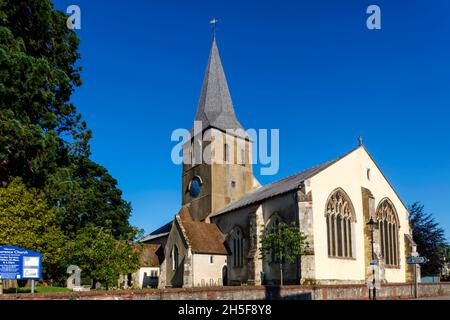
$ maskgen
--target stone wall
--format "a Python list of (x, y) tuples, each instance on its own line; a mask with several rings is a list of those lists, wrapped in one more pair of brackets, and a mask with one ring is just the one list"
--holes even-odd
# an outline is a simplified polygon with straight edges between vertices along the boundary
[[(233, 136), (216, 129), (209, 129), (204, 132), (202, 142), (198, 141), (198, 136), (183, 146), (183, 157), (182, 192), (182, 205), (191, 204), (191, 213), (195, 221), (208, 221), (210, 214), (216, 212), (230, 203), (239, 199), (250, 192), (254, 190), (254, 178), (252, 168), (252, 143), (249, 139), (244, 139)], [(202, 183), (202, 190), (200, 194), (197, 198), (193, 198), (188, 191), (190, 183), (195, 176), (201, 177)], [(188, 164), (188, 159), (192, 151), (195, 155), (199, 154), (206, 156), (200, 164)], [(229, 163), (224, 164), (224, 145), (226, 144), (230, 147)], [(241, 161), (241, 150), (245, 150), (245, 166)], [(200, 159), (196, 158), (196, 162), (200, 162)]]
[[(362, 223), (366, 226), (363, 230), (364, 234), (364, 258), (366, 274), (366, 278), (370, 276), (369, 271), (369, 266), (372, 259), (372, 246), (371, 233), (370, 229), (366, 225), (368, 221), (369, 221), (371, 217), (376, 221), (374, 198), (371, 192), (367, 188), (362, 187), (362, 201), (363, 215), (363, 219)], [(374, 250), (377, 243), (374, 237)], [(375, 237), (375, 231), (374, 234)]]
[[(64, 293), (18, 294), (9, 294), (0, 296), (0, 300), (66, 300), (70, 299), (91, 300), (271, 300), (275, 299), (296, 300), (335, 300), (368, 299), (368, 291), (365, 285), (308, 286), (303, 284), (302, 286), (264, 287), (265, 286), (245, 287), (226, 287), (163, 289), (129, 290), (113, 291), (99, 291)], [(389, 284), (382, 286), (382, 289), (377, 291), (377, 295), (378, 299), (408, 299), (413, 298), (413, 286), (410, 282), (409, 284)], [(419, 284), (419, 290), (420, 296), (424, 297), (433, 296), (450, 296), (450, 283), (434, 283), (430, 284)]]
[(215, 286), (213, 287), (222, 286), (223, 282), (223, 269), (227, 262), (227, 255), (209, 254), (198, 254), (194, 253), (192, 256), (192, 273), (193, 277), (192, 286), (196, 287)]
[[(159, 287), (163, 288), (167, 286), (176, 287), (192, 284), (191, 263), (191, 251), (188, 245), (182, 236), (181, 236), (184, 232), (180, 226), (179, 217), (177, 216), (173, 224), (166, 244), (164, 253), (165, 257), (163, 264), (161, 266), (161, 275), (159, 281)], [(172, 267), (173, 262), (172, 251), (175, 245), (177, 246), (179, 257), (179, 266), (174, 271)]]
[(301, 284), (306, 284), (309, 282), (314, 282), (316, 278), (315, 271), (315, 262), (314, 239), (313, 217), (312, 204), (312, 195), (310, 191), (307, 195), (304, 194), (304, 190), (298, 190), (297, 193), (298, 209), (298, 213), (299, 227), (301, 232), (306, 236), (306, 240), (308, 245), (304, 253), (301, 257), (300, 265), (300, 270), (301, 274), (300, 279)]
[[(297, 222), (298, 216), (298, 205), (295, 192), (288, 193), (273, 197), (265, 201), (260, 205), (255, 205), (247, 206), (225, 214), (211, 217), (211, 223), (216, 224), (222, 233), (231, 241), (228, 237), (235, 227), (240, 227), (244, 235), (244, 259), (242, 267), (234, 267), (232, 263), (233, 257), (229, 255), (228, 264), (228, 272), (230, 284), (241, 284), (256, 285), (261, 284), (261, 270), (266, 284), (280, 283), (280, 278), (279, 265), (265, 260), (261, 262), (260, 245), (260, 239), (263, 229), (275, 214), (286, 223)], [(285, 264), (283, 269), (284, 283), (289, 284), (298, 284), (300, 275), (298, 263), (296, 262), (292, 264)], [(228, 242), (229, 247), (232, 248), (232, 243)]]
[(249, 251), (247, 256), (248, 262), (248, 278), (247, 283), (253, 286), (257, 286), (262, 284), (262, 279), (261, 275), (263, 268), (262, 264), (262, 260), (260, 257), (260, 252), (261, 244), (260, 240), (262, 236), (263, 228), (264, 223), (263, 210), (260, 205), (254, 213), (249, 214), (249, 223), (250, 227), (249, 234)]

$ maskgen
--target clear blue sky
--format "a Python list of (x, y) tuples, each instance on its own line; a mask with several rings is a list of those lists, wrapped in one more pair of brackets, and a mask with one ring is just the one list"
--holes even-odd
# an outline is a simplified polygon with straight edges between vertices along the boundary
[[(68, 5), (78, 4), (82, 11), (81, 50), (84, 85), (73, 94), (73, 100), (95, 134), (92, 143), (93, 159), (106, 167), (118, 181), (126, 199), (133, 204), (132, 223), (148, 232), (173, 218), (181, 204), (181, 168), (171, 163), (170, 153), (174, 143), (169, 140), (175, 128), (190, 128), (195, 114), (212, 38), (209, 20), (218, 17), (218, 44), (238, 118), (246, 128), (280, 128), (280, 170), (278, 176), (258, 177), (264, 184), (337, 157), (355, 147), (359, 134), (364, 137), (365, 144), (406, 204), (419, 199), (450, 234), (450, 2), (446, 0), (374, 1), (351, 0), (267, 1), (215, 1), (132, 0), (128, 1), (86, 0), (54, 0), (56, 7), (64, 10)], [(371, 31), (366, 28), (366, 8), (371, 4), (380, 5), (382, 12), (382, 31)]]

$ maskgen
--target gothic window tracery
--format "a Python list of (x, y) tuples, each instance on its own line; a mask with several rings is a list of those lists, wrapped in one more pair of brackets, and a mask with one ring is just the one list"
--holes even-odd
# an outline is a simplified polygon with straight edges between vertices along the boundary
[(342, 189), (336, 189), (329, 198), (326, 206), (326, 210), (327, 240), (328, 256), (333, 257), (352, 258), (353, 254), (352, 241), (353, 225), (355, 222), (355, 213), (350, 199)]
[(242, 231), (240, 227), (235, 227), (231, 233), (230, 232), (229, 244), (232, 251), (233, 261), (233, 267), (242, 267), (244, 262), (244, 236)]
[(378, 207), (377, 212), (377, 218), (379, 234), (379, 242), (381, 254), (384, 260), (387, 267), (396, 267), (399, 265), (398, 242), (398, 234), (399, 224), (397, 215), (395, 209), (393, 205), (388, 199), (384, 199)]

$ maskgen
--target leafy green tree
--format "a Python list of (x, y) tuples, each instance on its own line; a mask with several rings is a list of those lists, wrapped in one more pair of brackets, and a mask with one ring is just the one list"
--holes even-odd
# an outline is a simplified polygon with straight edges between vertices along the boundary
[(43, 274), (44, 278), (49, 279), (56, 275), (61, 274), (61, 269), (64, 268), (64, 256), (63, 252), (66, 238), (56, 222), (56, 213), (55, 209), (49, 206), (43, 193), (38, 190), (33, 188), (29, 189), (22, 183), (20, 179), (15, 179), (5, 188), (0, 188), (0, 246), (11, 245), (39, 252), (43, 254)]
[(75, 234), (76, 231), (84, 227), (88, 224), (93, 224), (99, 227), (107, 228), (112, 230), (112, 234), (117, 238), (128, 235), (133, 229), (129, 223), (129, 218), (131, 214), (131, 205), (122, 199), (122, 192), (117, 186), (117, 180), (112, 177), (105, 168), (95, 163), (87, 158), (81, 157), (75, 161), (71, 168), (63, 168), (50, 178), (47, 188), (47, 193), (53, 204), (57, 207), (58, 219), (61, 226), (67, 234)]
[[(85, 228), (78, 230), (76, 238), (68, 243), (66, 248), (68, 254), (67, 261), (71, 264), (77, 265), (81, 268), (83, 276), (87, 276), (93, 280), (94, 285), (99, 282), (105, 285), (107, 289), (116, 286), (120, 275), (132, 273), (138, 270), (140, 265), (139, 260), (139, 250), (136, 250), (135, 244), (131, 241), (115, 239), (110, 230), (103, 228), (96, 227), (88, 224)], [(130, 234), (130, 239), (136, 237), (136, 231)]]
[(20, 177), (27, 186), (45, 190), (49, 204), (57, 208), (58, 221), (65, 234), (71, 237), (81, 228), (90, 223), (107, 228), (111, 228), (115, 237), (119, 238), (127, 234), (131, 229), (128, 221), (131, 211), (131, 205), (122, 199), (122, 193), (117, 186), (117, 182), (105, 168), (89, 159), (91, 132), (74, 105), (70, 101), (71, 94), (81, 83), (78, 46), (79, 38), (75, 32), (67, 28), (66, 22), (68, 17), (65, 13), (54, 9), (50, 0), (0, 0), (0, 186), (4, 186), (13, 177)]
[(279, 264), (281, 285), (283, 285), (283, 267), (286, 261), (293, 264), (299, 256), (302, 255), (307, 245), (306, 238), (302, 232), (300, 232), (299, 227), (293, 223), (289, 225), (283, 222), (280, 222), (272, 227), (264, 229), (264, 231), (261, 240), (261, 245), (260, 250), (263, 258), (270, 256), (274, 257)]
[(418, 202), (416, 202), (409, 206), (410, 215), (409, 219), (412, 231), (414, 241), (417, 243), (417, 249), (420, 255), (430, 259), (427, 263), (422, 265), (421, 270), (421, 274), (424, 276), (434, 276), (439, 275), (445, 262), (442, 248), (443, 250), (447, 245), (445, 237), (444, 229), (440, 227), (431, 214), (425, 212), (423, 205)]

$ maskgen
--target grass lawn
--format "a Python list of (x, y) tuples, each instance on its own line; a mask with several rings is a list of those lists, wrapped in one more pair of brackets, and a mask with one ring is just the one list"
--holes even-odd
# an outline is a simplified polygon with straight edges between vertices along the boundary
[[(35, 288), (35, 292), (37, 293), (54, 292), (67, 292), (71, 291), (70, 289), (63, 287), (50, 287), (52, 286), (44, 287), (39, 286)], [(24, 288), (19, 288), (17, 289), (17, 293), (31, 293), (31, 289), (30, 287), (26, 287)], [(16, 289), (6, 289), (5, 288), (4, 293), (8, 293), (12, 294), (16, 293)]]
[[(37, 287), (37, 292), (67, 292), (71, 291), (71, 290), (65, 287), (54, 287), (48, 286), (50, 287)], [(31, 291), (31, 288), (27, 288), (25, 289), (30, 289)]]

